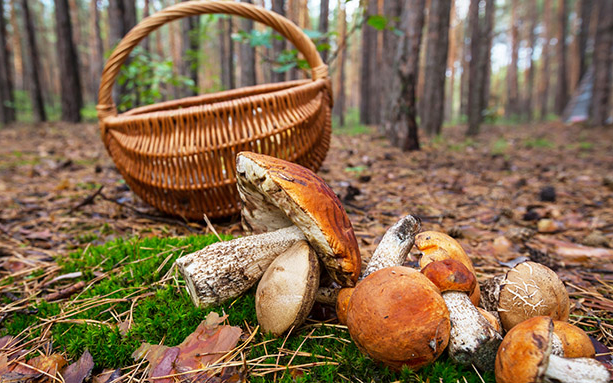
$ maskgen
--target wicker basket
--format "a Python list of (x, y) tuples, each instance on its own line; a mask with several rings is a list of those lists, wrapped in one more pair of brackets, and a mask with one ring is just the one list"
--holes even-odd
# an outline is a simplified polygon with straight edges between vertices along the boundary
[[(190, 1), (169, 7), (143, 20), (126, 35), (110, 56), (103, 71), (99, 92), (98, 116), (103, 142), (129, 187), (146, 202), (167, 213), (191, 219), (202, 219), (203, 213), (212, 218), (223, 217), (238, 213), (240, 206), (236, 187), (235, 162), (236, 154), (241, 151), (253, 151), (295, 162), (314, 170), (318, 169), (326, 155), (330, 141), (332, 96), (328, 71), (311, 40), (294, 23), (279, 15), (252, 4), (223, 1)], [(213, 13), (219, 13), (246, 17), (270, 26), (290, 41), (302, 53), (312, 69), (312, 79), (255, 86), (159, 103), (134, 109), (118, 115), (112, 99), (112, 89), (121, 66), (135, 46), (151, 32), (166, 23), (183, 17)]]

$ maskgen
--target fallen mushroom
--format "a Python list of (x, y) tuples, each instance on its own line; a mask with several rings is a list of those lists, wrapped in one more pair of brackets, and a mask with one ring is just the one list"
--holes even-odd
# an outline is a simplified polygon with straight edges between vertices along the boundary
[(299, 241), (275, 259), (270, 265), (259, 282), (255, 297), (255, 305), (258, 322), (264, 334), (270, 332), (277, 336), (294, 327), (300, 326), (304, 321), (311, 310), (315, 300), (315, 296), (319, 282), (319, 264), (316, 254), (306, 241)]
[(400, 266), (396, 266), (378, 270), (362, 280), (353, 291), (347, 311), (347, 324), (350, 335), (359, 349), (374, 359), (381, 362), (394, 369), (398, 370), (405, 366), (416, 369), (431, 363), (443, 352), (448, 343), (450, 327), (449, 313), (438, 288), (423, 275), (414, 269)]
[(568, 321), (570, 306), (569, 297), (564, 285), (555, 272), (543, 265), (528, 261), (519, 264), (507, 272), (503, 278), (497, 276), (495, 281), (486, 283), (487, 287), (483, 296), (483, 306), (488, 310), (498, 312), (504, 329), (508, 331), (517, 324), (532, 317), (545, 315), (557, 320)]
[[(417, 235), (415, 239), (415, 246), (419, 249), (422, 254), (419, 262), (421, 270), (432, 262), (451, 258), (457, 260), (463, 264), (476, 276), (475, 270), (470, 259), (460, 244), (455, 239), (444, 233), (433, 231), (425, 231)], [(480, 301), (480, 289), (476, 288), (470, 295), (470, 299), (475, 306), (478, 306)]]
[(296, 164), (265, 155), (249, 152), (242, 152), (237, 155), (237, 186), (243, 205), (241, 214), (245, 230), (252, 233), (268, 232), (294, 225), (300, 228), (309, 243), (315, 250), (326, 270), (335, 282), (344, 287), (355, 286), (361, 269), (361, 258), (353, 228), (338, 197), (322, 179), (308, 169)]
[(186, 282), (192, 301), (198, 306), (210, 306), (241, 295), (256, 283), (274, 259), (298, 241), (306, 239), (313, 248), (332, 277), (342, 286), (353, 286), (357, 280), (361, 265), (361, 258), (351, 224), (339, 200), (326, 183), (311, 171), (301, 166), (271, 157), (244, 151), (237, 156), (237, 174), (239, 191), (243, 204), (242, 214), (246, 225), (258, 232), (270, 231), (207, 246), (203, 249), (179, 258), (176, 263)]
[(420, 271), (440, 289), (443, 298), (448, 308), (452, 327), (451, 328), (448, 353), (451, 359), (458, 363), (469, 366), (473, 364), (481, 370), (490, 371), (494, 369), (494, 363), (499, 344), (502, 340), (502, 336), (491, 326), (489, 322), (470, 301), (469, 296), (477, 285), (475, 276), (459, 261), (452, 259), (447, 259), (430, 263)]
[(507, 334), (501, 344), (496, 357), (495, 367), (496, 383), (537, 383), (546, 382), (575, 383), (606, 383), (610, 381), (610, 375), (606, 367), (596, 360), (589, 358), (564, 358), (552, 354), (552, 336), (554, 325), (552, 319), (546, 316), (537, 316), (529, 319), (513, 327)]

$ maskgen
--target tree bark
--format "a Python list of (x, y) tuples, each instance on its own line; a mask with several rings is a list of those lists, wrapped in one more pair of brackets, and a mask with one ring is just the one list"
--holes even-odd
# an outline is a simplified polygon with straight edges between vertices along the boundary
[(14, 99), (13, 92), (13, 78), (10, 64), (9, 63), (9, 52), (7, 42), (7, 38), (6, 21), (4, 17), (4, 0), (0, 0), (0, 123), (7, 124), (15, 121)]
[(440, 134), (444, 115), (443, 111), (444, 106), (446, 67), (448, 48), (448, 36), (451, 2), (446, 0), (431, 0), (428, 25), (428, 46), (426, 54), (425, 82), (427, 85), (424, 92), (424, 112), (422, 116), (422, 124), (427, 134), (432, 136)]
[(519, 5), (518, 0), (511, 0), (511, 41), (511, 62), (507, 70), (507, 89), (508, 93), (507, 106), (505, 113), (506, 117), (510, 117), (519, 114), (518, 74), (518, 68), (519, 38), (519, 25), (521, 21), (518, 16), (518, 9)]
[(468, 88), (470, 67), (470, 63), (468, 59), (470, 55), (470, 44), (468, 43), (469, 39), (466, 37), (471, 35), (470, 34), (473, 28), (471, 21), (471, 17), (467, 15), (466, 21), (463, 26), (463, 37), (461, 47), (461, 64), (462, 68), (460, 80), (460, 116), (468, 116)]
[(23, 14), (24, 20), (28, 54), (29, 58), (28, 63), (28, 75), (30, 82), (31, 89), (30, 90), (34, 115), (36, 120), (40, 122), (48, 120), (45, 112), (40, 79), (40, 66), (38, 50), (36, 43), (35, 32), (28, 4), (28, 0), (21, 0), (21, 9)]
[(124, 24), (124, 35), (128, 33), (136, 24), (137, 19), (136, 14), (136, 7), (135, 0), (123, 0), (124, 6), (123, 4), (124, 16), (123, 20)]
[(481, 115), (481, 123), (483, 119), (483, 110), (487, 109), (489, 104), (491, 79), (491, 54), (493, 42), (495, 15), (496, 4), (494, 0), (485, 0), (485, 4), (486, 6), (484, 20), (482, 31), (482, 36), (484, 47), (481, 51), (480, 64), (480, 71), (484, 77), (483, 82), (483, 90), (480, 102), (482, 112)]
[[(387, 21), (387, 27), (383, 34), (381, 58), (381, 65), (376, 65), (379, 69), (378, 78), (378, 85), (380, 89), (380, 94), (383, 101), (379, 110), (380, 116), (379, 121), (389, 121), (392, 108), (393, 96), (386, 90), (390, 90), (394, 85), (395, 77), (395, 60), (398, 56), (398, 49), (399, 37), (394, 30), (398, 29), (398, 20), (400, 20), (402, 15), (402, 2), (397, 0), (384, 0), (383, 14)], [(385, 129), (382, 123), (380, 127), (383, 134)]]
[(341, 5), (341, 0), (337, 0), (338, 22), (338, 31), (339, 51), (336, 60), (337, 66), (335, 90), (336, 88), (336, 95), (333, 110), (333, 114), (339, 118), (339, 123), (341, 127), (345, 125), (345, 106), (346, 102), (345, 89), (345, 65), (347, 53), (347, 46), (346, 42), (347, 36), (345, 7)]
[(536, 3), (532, 1), (526, 3), (526, 14), (525, 18), (527, 21), (527, 36), (529, 52), (529, 65), (526, 70), (525, 75), (525, 83), (524, 110), (528, 120), (532, 120), (534, 111), (533, 104), (534, 81), (535, 67), (535, 55), (534, 55), (536, 43), (536, 34), (535, 32), (537, 24), (537, 14)]
[[(141, 43), (143, 47), (143, 50), (149, 54), (151, 54), (151, 46), (150, 37), (148, 36), (143, 39)], [(144, 19), (150, 16), (150, 0), (144, 0), (143, 7), (143, 19)]]
[(80, 111), (83, 104), (77, 53), (75, 45), (73, 41), (73, 34), (68, 4), (68, 0), (54, 0), (57, 37), (57, 44), (61, 82), (61, 92), (62, 120), (70, 122), (79, 122), (81, 119)]
[(555, 113), (561, 116), (568, 101), (568, 90), (566, 48), (567, 11), (566, 13), (567, 4), (567, 0), (559, 0), (558, 5), (558, 25), (557, 48), (557, 58), (558, 64), (557, 85), (555, 107)]
[(419, 55), (425, 16), (425, 0), (404, 0), (403, 12), (401, 17), (402, 23), (399, 29), (404, 33), (401, 37), (397, 47), (397, 52), (395, 61), (391, 104), (392, 108), (390, 117), (386, 122), (386, 132), (391, 141), (404, 151), (419, 150), (419, 144), (416, 105), (416, 90), (419, 68)]
[(578, 41), (579, 63), (579, 76), (578, 81), (581, 81), (587, 69), (586, 55), (588, 43), (590, 26), (592, 12), (593, 10), (594, 0), (580, 0), (580, 12), (579, 16), (580, 20), (579, 32), (577, 37)]
[(469, 66), (468, 99), (468, 126), (467, 135), (477, 135), (480, 129), (479, 127), (481, 120), (481, 105), (480, 100), (483, 93), (482, 87), (483, 85), (483, 74), (479, 72), (480, 66), (479, 59), (481, 56), (481, 50), (487, 48), (482, 44), (481, 33), (479, 26), (479, 0), (471, 0), (468, 14), (470, 30), (470, 57)]
[(543, 20), (545, 28), (545, 41), (542, 50), (543, 63), (541, 71), (540, 101), (540, 119), (545, 121), (548, 111), (548, 106), (549, 96), (548, 98), (549, 88), (550, 70), (549, 66), (550, 60), (550, 42), (552, 37), (551, 8), (551, 0), (544, 0), (543, 16)]
[(24, 89), (24, 71), (23, 60), (24, 54), (22, 46), (21, 29), (19, 25), (17, 10), (18, 6), (18, 0), (11, 0), (11, 5), (10, 22), (13, 33), (12, 34), (12, 41), (14, 68), (14, 87), (18, 90)]
[[(318, 31), (324, 35), (327, 35), (329, 26), (329, 21), (328, 17), (329, 11), (329, 0), (320, 0), (320, 7), (319, 26)], [(323, 62), (327, 63), (329, 50), (325, 49), (320, 52)], [(323, 44), (328, 44), (328, 38), (326, 37), (319, 42)]]
[[(272, 45), (272, 49), (273, 59), (276, 61), (284, 50), (286, 49), (286, 41), (284, 38), (280, 39), (274, 38)], [(272, 0), (272, 10), (280, 15), (285, 16), (285, 0)], [(272, 82), (282, 82), (286, 80), (286, 72), (279, 72), (275, 71), (275, 67), (273, 64), (271, 75)], [(275, 36), (280, 36), (280, 35), (275, 33)]]
[(228, 16), (219, 19), (219, 31), (218, 29), (219, 37), (220, 56), (221, 68), (221, 82), (222, 88), (226, 90), (235, 88), (235, 79), (233, 58), (234, 54), (233, 47), (233, 41), (231, 40), (232, 26), (232, 18)]
[(453, 114), (455, 77), (455, 63), (457, 59), (457, 53), (458, 41), (457, 37), (459, 28), (459, 22), (456, 11), (455, 2), (452, 2), (451, 16), (452, 15), (449, 33), (449, 49), (447, 66), (450, 73), (448, 84), (448, 91), (445, 104), (445, 120), (450, 122), (453, 117)]
[[(240, 49), (241, 68), (240, 83), (241, 87), (256, 85), (255, 56), (255, 48), (248, 42), (246, 43), (242, 43)], [(243, 18), (241, 21), (241, 27), (244, 32), (249, 33), (253, 30), (254, 24), (253, 20)], [(253, 0), (242, 0), (242, 2), (253, 3)]]
[(595, 0), (598, 18), (594, 52), (594, 74), (593, 93), (591, 109), (591, 123), (596, 126), (601, 126), (605, 124), (611, 110), (609, 97), (611, 88), (612, 76), (611, 70), (612, 62), (611, 53), (613, 49), (613, 0)]
[[(360, 122), (368, 125), (377, 123), (380, 115), (379, 110), (376, 106), (379, 97), (378, 90), (378, 80), (376, 63), (377, 49), (378, 44), (377, 37), (377, 30), (373, 27), (365, 23), (362, 28), (362, 44), (361, 61), (360, 84)], [(377, 0), (365, 0), (366, 5), (365, 20), (369, 17), (377, 14)]]
[(93, 88), (94, 94), (97, 94), (101, 75), (103, 69), (104, 59), (103, 41), (102, 40), (100, 26), (100, 15), (97, 4), (97, 0), (91, 0), (90, 9), (90, 24), (93, 29), (91, 34), (90, 49), (91, 62), (90, 71), (90, 81)]
[(193, 96), (197, 94), (196, 89), (198, 82), (198, 70), (199, 66), (198, 61), (198, 54), (200, 42), (199, 36), (200, 20), (199, 16), (193, 16), (182, 19), (182, 54), (181, 52), (182, 59), (181, 63), (182, 75), (192, 80), (194, 85), (192, 88), (187, 88), (184, 93), (185, 96)]

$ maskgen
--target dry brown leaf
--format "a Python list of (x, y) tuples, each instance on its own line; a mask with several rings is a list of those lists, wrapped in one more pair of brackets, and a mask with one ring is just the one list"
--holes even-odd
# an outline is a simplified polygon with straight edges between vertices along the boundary
[(94, 366), (94, 362), (92, 357), (88, 350), (85, 350), (81, 357), (80, 357), (78, 361), (70, 365), (63, 371), (62, 375), (64, 379), (65, 383), (81, 383), (88, 377), (89, 377)]
[(552, 247), (554, 253), (565, 261), (575, 262), (587, 264), (593, 264), (597, 263), (602, 264), (610, 264), (613, 260), (613, 249), (590, 247), (576, 244), (545, 236), (537, 235), (535, 239)]

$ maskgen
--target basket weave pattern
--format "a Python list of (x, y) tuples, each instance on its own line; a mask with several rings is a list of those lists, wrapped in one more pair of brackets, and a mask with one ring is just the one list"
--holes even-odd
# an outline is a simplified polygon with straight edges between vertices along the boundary
[[(240, 208), (236, 185), (235, 162), (236, 154), (241, 151), (252, 151), (266, 154), (298, 163), (316, 171), (323, 161), (329, 147), (332, 98), (327, 70), (313, 44), (300, 29), (288, 20), (264, 9), (245, 3), (202, 1), (191, 1), (170, 7), (142, 21), (121, 41), (107, 62), (100, 85), (98, 112), (103, 141), (118, 169), (131, 189), (146, 202), (167, 213), (191, 219), (201, 219), (204, 213), (211, 218), (224, 217), (237, 213)], [(312, 79), (261, 85), (170, 101), (133, 109), (118, 116), (111, 97), (111, 91), (120, 67), (136, 44), (152, 31), (167, 22), (182, 17), (206, 13), (224, 13), (248, 17), (271, 26), (291, 41), (303, 54), (312, 68)]]

